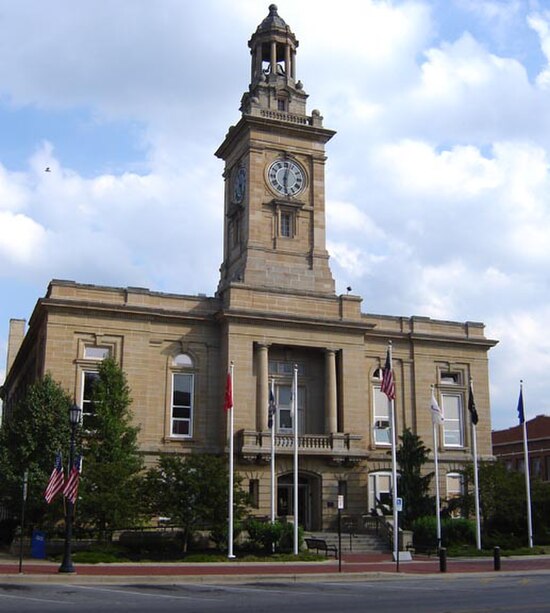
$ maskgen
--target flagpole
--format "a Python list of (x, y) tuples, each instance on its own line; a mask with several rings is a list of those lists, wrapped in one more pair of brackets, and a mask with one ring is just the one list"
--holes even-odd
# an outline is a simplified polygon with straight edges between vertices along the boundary
[(229, 519), (228, 542), (228, 558), (235, 558), (233, 551), (234, 519), (233, 515), (234, 499), (233, 501), (234, 487), (234, 438), (233, 434), (234, 428), (234, 416), (233, 393), (234, 365), (233, 360), (230, 365), (230, 371), (229, 375), (231, 390), (231, 405), (229, 408), (229, 489)]
[[(474, 484), (475, 504), (476, 526), (476, 545), (478, 550), (481, 550), (481, 535), (480, 512), (479, 489), (478, 467), (477, 448), (477, 444), (476, 423), (473, 422), (478, 420), (474, 419), (472, 414), (472, 440), (474, 463)], [(473, 381), (471, 376), (470, 379), (470, 402), (473, 397)]]
[[(271, 416), (271, 524), (275, 523), (275, 440), (276, 418), (276, 414)], [(271, 396), (274, 400), (274, 395), (275, 391), (274, 386), (274, 380), (272, 377), (271, 382)], [(271, 407), (269, 407), (269, 411), (273, 411)]]
[(293, 394), (292, 394), (294, 437), (294, 555), (298, 555), (298, 513), (299, 509), (298, 504), (298, 397), (298, 366), (294, 363), (293, 378)]
[(527, 425), (525, 419), (523, 403), (523, 382), (521, 379), (520, 384), (520, 399), (518, 405), (518, 411), (523, 431), (524, 463), (524, 468), (526, 492), (527, 511), (528, 531), (528, 545), (531, 549), (533, 546), (533, 533), (532, 522), (531, 499), (530, 485), (529, 468), (528, 442), (527, 437)]
[[(434, 458), (435, 483), (436, 491), (436, 523), (437, 545), (438, 552), (441, 546), (441, 527), (440, 504), (440, 492), (439, 473), (438, 450), (437, 426), (435, 416), (436, 415), (432, 414)], [(432, 398), (435, 398), (434, 393), (434, 387), (432, 384), (431, 388), (432, 394)]]
[[(394, 541), (393, 545), (394, 551), (394, 559), (399, 566), (399, 532), (398, 517), (397, 500), (398, 496), (397, 485), (397, 470), (396, 447), (396, 430), (395, 407), (394, 397), (390, 398), (389, 397), (391, 414), (391, 445), (393, 497), (392, 501), (393, 511), (393, 531)], [(388, 347), (390, 370), (393, 370), (392, 348), (392, 344), (389, 340)]]

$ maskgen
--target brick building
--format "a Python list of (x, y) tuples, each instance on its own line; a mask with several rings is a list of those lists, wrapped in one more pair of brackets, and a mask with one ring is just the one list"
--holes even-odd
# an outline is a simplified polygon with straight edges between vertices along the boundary
[(234, 403), (236, 466), (247, 484), (260, 516), (270, 513), (268, 393), (273, 380), (276, 398), (277, 513), (284, 517), (293, 507), (291, 385), (293, 365), (298, 365), (299, 491), (300, 522), (308, 529), (323, 529), (335, 524), (337, 494), (345, 494), (346, 514), (364, 514), (391, 490), (387, 399), (379, 390), (388, 340), (393, 341), (397, 432), (408, 426), (432, 447), (430, 400), (432, 383), (447, 416), (439, 441), (442, 496), (455, 494), (459, 468), (472, 459), (470, 430), (466, 407), (468, 379), (474, 378), (479, 415), (478, 450), (481, 457), (492, 456), (487, 351), (496, 343), (485, 337), (483, 324), (363, 313), (359, 295), (336, 295), (325, 242), (325, 146), (335, 133), (325, 127), (319, 110), (307, 115), (305, 90), (297, 77), (297, 39), (272, 5), (248, 43), (251, 56), (250, 89), (242, 96), (240, 121), (229, 130), (216, 154), (225, 163), (224, 248), (218, 288), (213, 297), (161, 293), (141, 288), (104, 287), (54, 279), (32, 313), (27, 331), (24, 320), (11, 321), (7, 373), (3, 390), (6, 414), (29, 383), (49, 371), (83, 406), (84, 422), (93, 410), (88, 399), (99, 360), (111, 354), (126, 372), (133, 397), (132, 413), (140, 429), (139, 443), (149, 465), (160, 452), (182, 453), (227, 451), (227, 427), (223, 407), (225, 374), (231, 361), (235, 368)]
[[(527, 437), (529, 457), (529, 473), (532, 478), (537, 478), (550, 482), (550, 416), (540, 415), (526, 422)], [(524, 472), (525, 467), (523, 441), (523, 427), (519, 425), (506, 429), (492, 432), (492, 438), (493, 452), (497, 459), (505, 464), (508, 469)]]

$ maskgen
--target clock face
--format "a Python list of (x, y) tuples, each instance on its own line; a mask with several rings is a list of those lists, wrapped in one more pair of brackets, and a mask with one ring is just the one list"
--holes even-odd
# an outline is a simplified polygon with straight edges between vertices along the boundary
[(233, 201), (236, 203), (241, 203), (244, 198), (246, 187), (246, 170), (244, 166), (240, 166), (234, 176), (233, 183)]
[(285, 196), (294, 196), (301, 192), (305, 185), (305, 174), (301, 167), (294, 161), (287, 159), (278, 159), (270, 165), (268, 172), (268, 178), (270, 186), (277, 192)]

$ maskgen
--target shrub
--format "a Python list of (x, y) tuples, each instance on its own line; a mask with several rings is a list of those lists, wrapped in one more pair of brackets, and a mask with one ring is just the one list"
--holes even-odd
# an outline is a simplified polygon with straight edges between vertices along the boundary
[(274, 543), (278, 549), (279, 542), (283, 533), (283, 524), (277, 520), (273, 523), (266, 521), (259, 520), (255, 518), (249, 518), (246, 524), (246, 528), (248, 532), (249, 538), (252, 548), (267, 553), (271, 553)]
[[(445, 546), (454, 546), (475, 544), (475, 523), (469, 520), (462, 518), (454, 519), (443, 519), (441, 524), (442, 538), (442, 544)], [(413, 544), (418, 551), (435, 549), (437, 546), (437, 524), (435, 516), (426, 516), (417, 519), (413, 524)]]

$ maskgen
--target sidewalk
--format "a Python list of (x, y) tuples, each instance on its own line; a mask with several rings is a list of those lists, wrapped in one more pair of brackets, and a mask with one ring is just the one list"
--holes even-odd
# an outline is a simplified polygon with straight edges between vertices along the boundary
[(297, 580), (356, 580), (377, 578), (412, 578), (416, 575), (432, 574), (443, 577), (464, 573), (500, 574), (511, 572), (530, 574), (550, 572), (550, 556), (521, 556), (501, 559), (501, 571), (494, 571), (493, 558), (447, 559), (447, 573), (441, 573), (438, 557), (415, 556), (413, 560), (399, 563), (399, 572), (390, 554), (365, 555), (361, 554), (345, 554), (343, 558), (340, 573), (338, 560), (332, 559), (318, 562), (252, 563), (235, 561), (193, 564), (185, 563), (126, 563), (104, 564), (75, 564), (76, 573), (68, 575), (57, 572), (60, 564), (28, 559), (23, 560), (22, 574), (19, 574), (19, 559), (0, 557), (0, 572), (3, 580), (19, 582), (119, 582), (123, 580), (145, 580), (156, 583), (167, 582), (237, 582), (256, 580), (290, 579)]

